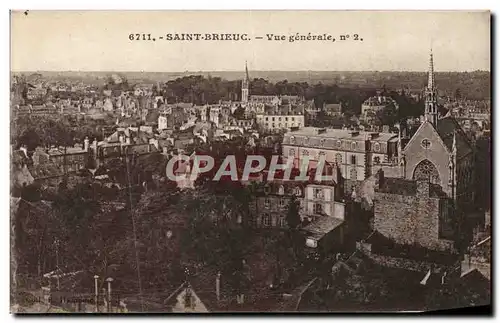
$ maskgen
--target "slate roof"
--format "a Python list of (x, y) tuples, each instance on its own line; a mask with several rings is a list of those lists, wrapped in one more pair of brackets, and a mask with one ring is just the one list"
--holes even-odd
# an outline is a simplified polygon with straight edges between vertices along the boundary
[(304, 228), (302, 229), (309, 234), (309, 236), (318, 240), (344, 223), (344, 220), (333, 217), (328, 216), (324, 216), (316, 220)]
[(446, 118), (439, 119), (437, 125), (436, 129), (438, 133), (450, 152), (453, 150), (453, 136), (455, 132), (456, 134), (457, 159), (467, 155), (472, 152), (472, 148), (470, 143), (463, 132), (461, 127), (456, 120), (452, 117), (444, 117)]

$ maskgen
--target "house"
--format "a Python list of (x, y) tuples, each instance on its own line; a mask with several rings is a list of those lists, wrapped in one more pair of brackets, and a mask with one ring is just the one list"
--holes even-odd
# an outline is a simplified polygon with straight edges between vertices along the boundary
[(326, 115), (331, 116), (338, 116), (342, 115), (342, 104), (340, 103), (332, 103), (328, 104), (326, 102), (323, 107), (323, 110)]
[(189, 282), (185, 282), (168, 298), (167, 298), (164, 303), (171, 313), (207, 313), (209, 312), (207, 308), (200, 298), (196, 293)]
[(316, 219), (301, 230), (305, 235), (306, 239), (305, 246), (313, 249), (321, 254), (325, 254), (330, 252), (335, 249), (339, 250), (343, 247), (345, 236), (344, 220), (335, 217), (323, 216), (323, 217)]

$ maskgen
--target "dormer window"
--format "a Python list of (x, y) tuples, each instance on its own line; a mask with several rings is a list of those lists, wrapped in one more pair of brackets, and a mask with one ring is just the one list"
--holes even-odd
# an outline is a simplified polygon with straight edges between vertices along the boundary
[(290, 144), (295, 144), (295, 137), (294, 136), (290, 136)]
[(280, 195), (284, 195), (285, 189), (284, 191), (284, 186), (282, 185), (281, 184), (278, 190), (278, 194)]
[(302, 189), (301, 191), (300, 187), (296, 187), (295, 190), (295, 195), (297, 196), (301, 196), (302, 194)]

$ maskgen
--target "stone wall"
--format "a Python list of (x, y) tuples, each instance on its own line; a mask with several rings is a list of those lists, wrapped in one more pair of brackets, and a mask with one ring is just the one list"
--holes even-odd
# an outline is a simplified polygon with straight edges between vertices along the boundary
[(399, 244), (413, 245), (416, 244), (434, 250), (445, 251), (453, 249), (453, 242), (439, 239), (439, 199), (422, 196), (418, 194), (415, 196), (409, 196), (377, 192), (375, 193), (374, 214), (374, 228), (383, 235)]

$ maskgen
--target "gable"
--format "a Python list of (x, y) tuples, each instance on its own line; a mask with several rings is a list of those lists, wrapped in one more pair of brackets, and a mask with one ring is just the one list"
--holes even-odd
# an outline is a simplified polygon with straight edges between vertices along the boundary
[[(451, 149), (449, 149), (439, 134), (430, 122), (423, 122), (406, 145), (403, 150), (403, 154), (408, 156), (412, 156), (419, 151), (436, 152), (446, 153), (447, 155), (451, 153)], [(425, 149), (422, 145), (422, 141), (426, 139), (430, 141), (430, 145), (428, 149)]]
[[(195, 313), (207, 313), (209, 312), (205, 305), (203, 304), (201, 300), (196, 294), (193, 289), (186, 287), (181, 290), (176, 296), (175, 300), (176, 300), (175, 304), (172, 308), (172, 312), (177, 313), (184, 313), (188, 312)], [(191, 296), (191, 302), (190, 307), (186, 302), (187, 296), (189, 292)]]
[[(405, 157), (406, 164), (405, 171), (405, 177), (412, 180), (414, 171), (417, 165), (424, 160), (429, 160), (436, 168), (439, 174), (440, 181), (443, 188), (447, 187), (449, 176), (449, 157), (451, 153), (431, 123), (425, 121), (417, 130), (411, 139), (405, 147), (403, 153)], [(428, 142), (427, 148), (425, 148), (424, 141)]]

